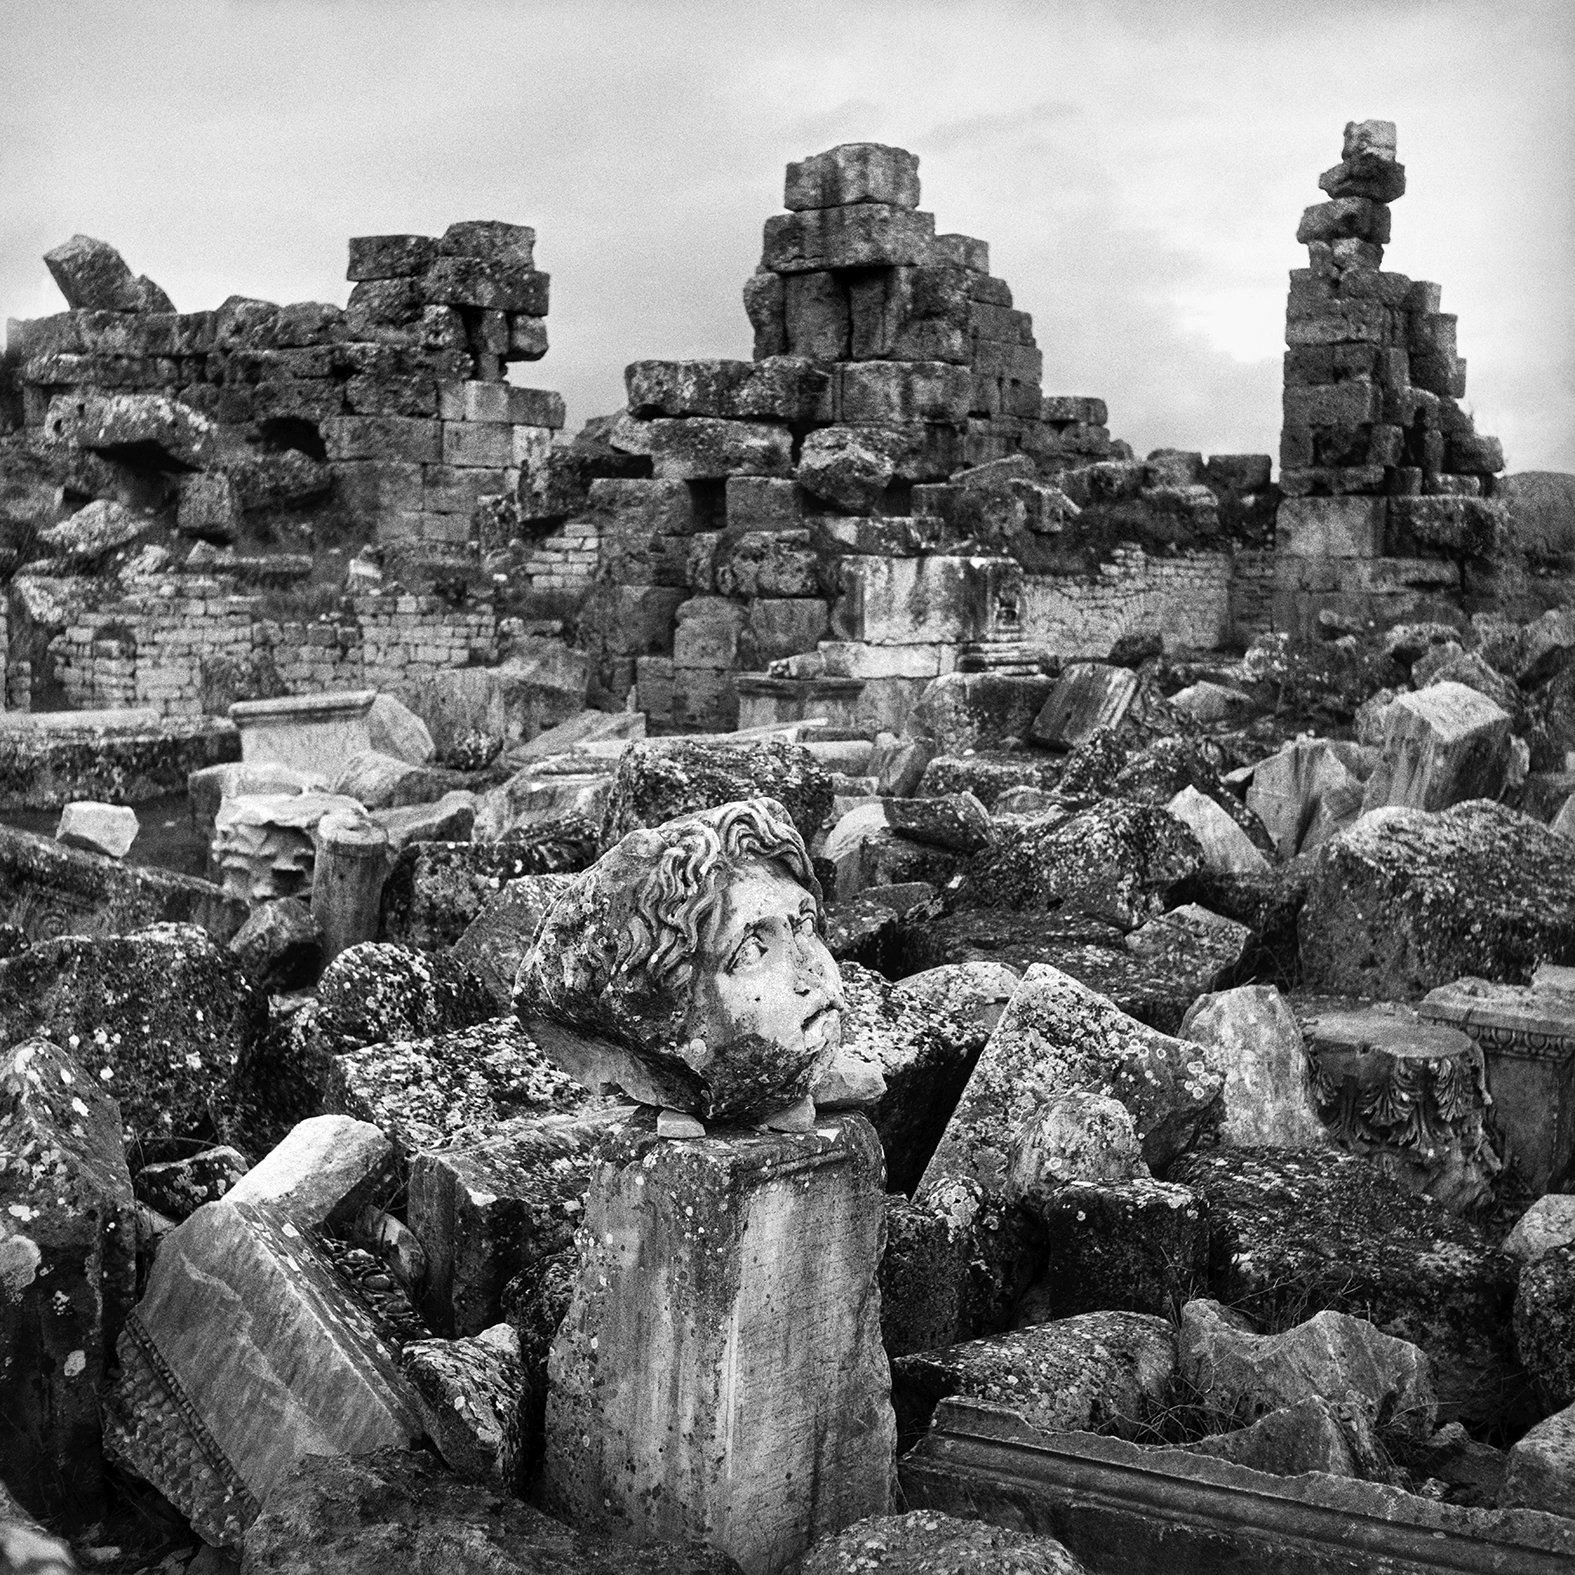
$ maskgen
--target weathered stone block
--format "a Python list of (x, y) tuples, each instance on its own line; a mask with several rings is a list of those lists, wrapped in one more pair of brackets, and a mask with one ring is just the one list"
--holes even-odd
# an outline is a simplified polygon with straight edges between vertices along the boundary
[(1300, 557), (1333, 558), (1376, 558), (1385, 552), (1386, 501), (1378, 498), (1356, 497), (1288, 497), (1281, 501), (1276, 519), (1276, 544), (1282, 553)]
[(933, 557), (923, 559), (864, 557), (842, 563), (842, 595), (834, 611), (837, 637), (878, 645), (949, 644), (996, 639), (1014, 631), (1023, 575), (1019, 564), (1008, 558)]
[(236, 1548), (271, 1488), (305, 1455), (360, 1453), (382, 1447), (411, 1447), (423, 1432), (411, 1394), (368, 1319), (300, 1228), (262, 1205), (209, 1203), (164, 1239), (143, 1299), (131, 1314), (119, 1344), (122, 1374), (106, 1410), (106, 1447), (113, 1457), (153, 1484), (185, 1514), (205, 1540)]
[(919, 200), (918, 157), (902, 148), (874, 143), (848, 143), (787, 165), (783, 206), (792, 211), (828, 208), (860, 203), (880, 203), (902, 208), (916, 208)]
[[(819, 1537), (887, 1506), (894, 1436), (875, 1276), (884, 1234), (881, 1158), (875, 1134), (861, 1117), (829, 1117), (814, 1133), (661, 1142), (632, 1127), (597, 1166), (587, 1198), (585, 1253), (572, 1304), (550, 1354), (545, 1490), (561, 1513), (637, 1541), (658, 1536), (697, 1536), (732, 1553), (751, 1575), (767, 1575)], [(641, 1382), (609, 1382), (611, 1366), (626, 1369), (630, 1352), (640, 1352)]]
[(762, 265), (775, 272), (789, 274), (821, 270), (911, 265), (929, 261), (934, 239), (934, 215), (871, 200), (848, 205), (819, 208), (773, 216), (765, 222)]
[(792, 474), (791, 433), (787, 427), (761, 422), (728, 421), (706, 417), (660, 418), (643, 423), (654, 470), (658, 479), (696, 480), (719, 479), (735, 473), (786, 476)]
[(1463, 684), (1445, 681), (1397, 697), (1384, 712), (1384, 738), (1380, 760), (1367, 783), (1363, 800), (1363, 813), (1389, 804), (1420, 810), (1441, 810), (1470, 799), (1496, 798), (1502, 788), (1509, 764), (1511, 718), (1488, 698)]
[(837, 369), (835, 415), (838, 422), (879, 424), (912, 421), (960, 424), (966, 417), (972, 400), (972, 378), (967, 369), (940, 361), (872, 361), (846, 364)]
[(422, 274), (437, 255), (437, 243), (430, 237), (415, 235), (381, 235), (351, 238), (349, 242), (349, 262), (346, 276), (349, 281), (402, 278)]
[(763, 420), (801, 422), (827, 419), (830, 412), (830, 377), (808, 360), (786, 356), (754, 361), (709, 360), (633, 362), (625, 371), (629, 413), (638, 417), (706, 417), (728, 420)]
[(1030, 968), (1002, 1016), (915, 1194), (919, 1201), (944, 1199), (959, 1183), (970, 1182), (998, 1191), (1006, 1182), (1019, 1129), (1041, 1106), (1067, 1092), (1091, 1088), (1121, 1101), (1132, 1114), (1147, 1163), (1161, 1169), (1185, 1151), (1218, 1120), (1222, 1075), (1209, 1070), (1197, 1047), (1159, 1033), (1119, 1012), (1110, 1002), (1054, 968), (1038, 965)]
[(0, 1318), (0, 1472), (31, 1511), (85, 1525), (103, 1509), (98, 1404), (116, 1333), (135, 1295), (136, 1239), (133, 1196), (122, 1143), (120, 1111), (100, 1080), (56, 1044), (22, 1034), (0, 1058)]

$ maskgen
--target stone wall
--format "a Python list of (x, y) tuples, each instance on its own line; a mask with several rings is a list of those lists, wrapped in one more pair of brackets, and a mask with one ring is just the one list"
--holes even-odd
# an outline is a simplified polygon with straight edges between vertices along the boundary
[(147, 592), (97, 602), (50, 642), (56, 671), (71, 709), (146, 706), (168, 717), (222, 712), (232, 700), (262, 693), (293, 694), (366, 687), (392, 691), (441, 670), (494, 663), (498, 655), (495, 613), (489, 601), (453, 608), (434, 595), (378, 594), (345, 597), (332, 609), (311, 618), (281, 621), (271, 616), (267, 597), (237, 592), (217, 580), (169, 576)]
[(1030, 575), (1024, 577), (1020, 618), (1022, 641), (1063, 656), (1103, 656), (1122, 635), (1141, 632), (1160, 632), (1168, 648), (1214, 649), (1230, 642), (1232, 631), (1233, 554), (1226, 552), (1198, 552), (1172, 558), (1151, 557), (1139, 546), (1115, 548), (1090, 576)]

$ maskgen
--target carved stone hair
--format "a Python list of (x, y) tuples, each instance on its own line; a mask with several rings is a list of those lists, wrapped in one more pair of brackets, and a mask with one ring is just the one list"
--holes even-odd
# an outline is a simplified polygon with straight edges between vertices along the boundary
[(722, 894), (725, 874), (751, 858), (776, 863), (820, 904), (822, 895), (802, 840), (782, 806), (771, 798), (756, 798), (676, 818), (657, 828), (633, 830), (560, 895), (546, 914), (518, 976), (515, 1003), (522, 1016), (539, 1015), (651, 1055), (670, 1055), (681, 1042), (692, 1003), (696, 959)]

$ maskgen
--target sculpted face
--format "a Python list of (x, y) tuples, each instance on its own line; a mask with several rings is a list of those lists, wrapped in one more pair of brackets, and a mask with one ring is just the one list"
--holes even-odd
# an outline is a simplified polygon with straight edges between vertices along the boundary
[(840, 1041), (841, 984), (837, 966), (816, 931), (816, 898), (775, 864), (756, 858), (739, 865), (725, 885), (699, 960), (688, 1026), (690, 1063), (717, 1082), (787, 1081), (800, 1096), (833, 1055)]

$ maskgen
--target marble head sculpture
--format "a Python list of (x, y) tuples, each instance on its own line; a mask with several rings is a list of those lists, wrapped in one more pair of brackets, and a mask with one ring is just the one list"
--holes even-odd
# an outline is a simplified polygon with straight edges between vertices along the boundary
[(675, 818), (654, 829), (633, 830), (560, 895), (547, 912), (517, 977), (515, 1007), (528, 1033), (565, 1069), (594, 1089), (617, 1089), (640, 1101), (724, 1124), (762, 1119), (802, 1102), (838, 1048), (843, 998), (837, 966), (821, 939), (821, 892), (802, 841), (780, 803), (757, 798)]

